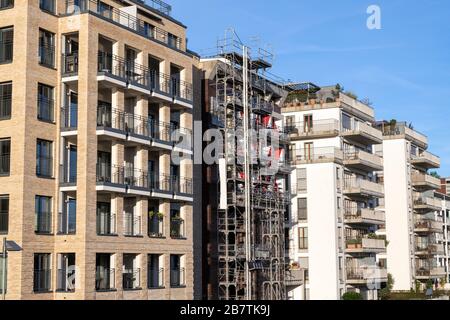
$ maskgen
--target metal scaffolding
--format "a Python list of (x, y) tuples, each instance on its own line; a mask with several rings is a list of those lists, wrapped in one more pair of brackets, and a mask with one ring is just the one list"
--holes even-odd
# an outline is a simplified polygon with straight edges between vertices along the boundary
[[(222, 163), (226, 178), (226, 196), (218, 208), (218, 289), (219, 299), (228, 300), (286, 300), (285, 275), (285, 214), (289, 201), (287, 182), (287, 172), (279, 171), (270, 174), (267, 170), (271, 163), (270, 159), (265, 160), (259, 129), (268, 127), (263, 119), (271, 118), (288, 94), (281, 85), (264, 76), (265, 70), (271, 67), (270, 54), (263, 50), (258, 50), (258, 57), (252, 59), (250, 49), (242, 44), (232, 31), (232, 35), (219, 43), (219, 53), (215, 73), (215, 114), (222, 119), (225, 151)], [(285, 179), (283, 191), (276, 182)], [(235, 134), (237, 128), (243, 128), (243, 136)], [(287, 141), (279, 147), (287, 149)], [(222, 186), (221, 192), (225, 192)]]

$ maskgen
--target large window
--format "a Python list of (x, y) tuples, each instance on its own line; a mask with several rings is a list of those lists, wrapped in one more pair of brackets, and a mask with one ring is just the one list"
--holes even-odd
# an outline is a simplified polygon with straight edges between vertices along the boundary
[(11, 27), (7, 27), (9, 28), (4, 28), (0, 29), (0, 63), (8, 63), (12, 62), (13, 58), (13, 28)]
[(55, 37), (54, 33), (41, 29), (39, 31), (39, 64), (52, 68), (56, 67), (55, 66)]
[(44, 196), (36, 196), (35, 201), (35, 232), (39, 234), (50, 234), (52, 231), (52, 198)]
[(38, 119), (41, 120), (53, 122), (54, 120), (54, 88), (43, 84), (38, 83)]
[(298, 214), (298, 220), (300, 221), (304, 221), (308, 219), (307, 212), (307, 198), (299, 198), (298, 201), (298, 208), (297, 206)]
[(56, 11), (55, 0), (39, 0), (40, 8), (41, 10), (46, 11), (51, 13), (55, 13)]
[(14, 0), (0, 0), (0, 9), (5, 9), (12, 8), (14, 5)]
[(34, 255), (34, 279), (33, 288), (34, 292), (46, 292), (51, 291), (51, 255), (47, 253), (39, 253)]
[(0, 196), (0, 234), (6, 234), (8, 233), (9, 219), (9, 196), (1, 195)]
[(164, 257), (158, 254), (151, 254), (149, 255), (148, 256), (148, 289), (163, 288), (164, 286), (164, 270), (161, 266), (160, 260)]
[(3, 83), (0, 83), (0, 120), (5, 119), (10, 119), (11, 117), (12, 94), (12, 82), (7, 82)]
[(53, 173), (53, 153), (52, 142), (38, 139), (37, 142), (37, 150), (36, 174), (41, 177), (52, 177)]
[(170, 255), (170, 283), (171, 287), (180, 287), (185, 285), (185, 272), (184, 274), (185, 269), (183, 268), (182, 267), (182, 256), (178, 255)]
[(308, 249), (308, 228), (300, 228), (298, 229), (299, 235), (299, 248), (300, 250), (304, 250)]
[(181, 43), (180, 38), (170, 33), (168, 35), (168, 43), (169, 47), (173, 48), (180, 49), (180, 45)]
[(307, 172), (305, 168), (299, 168), (296, 173), (297, 175), (297, 192), (303, 193), (307, 192)]
[(11, 142), (9, 138), (7, 139), (0, 139), (0, 176), (5, 176), (10, 174), (10, 160)]

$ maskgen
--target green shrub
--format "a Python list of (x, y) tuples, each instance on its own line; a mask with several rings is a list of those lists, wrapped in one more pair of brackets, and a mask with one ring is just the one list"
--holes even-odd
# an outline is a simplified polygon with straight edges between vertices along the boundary
[(360, 293), (354, 292), (347, 292), (342, 296), (342, 300), (363, 300), (363, 299)]

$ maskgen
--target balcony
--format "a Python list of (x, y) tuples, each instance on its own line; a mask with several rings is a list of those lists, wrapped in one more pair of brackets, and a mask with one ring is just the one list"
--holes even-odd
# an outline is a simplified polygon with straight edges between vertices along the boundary
[(357, 238), (352, 239), (347, 239), (346, 244), (346, 252), (350, 254), (355, 253), (380, 253), (386, 251), (386, 240), (382, 239)]
[(416, 188), (424, 191), (431, 190), (436, 190), (441, 188), (441, 183), (440, 179), (432, 176), (428, 174), (420, 172), (416, 172), (412, 174), (412, 185)]
[(428, 219), (423, 219), (416, 221), (414, 227), (414, 232), (419, 233), (443, 233), (443, 223), (441, 222), (436, 221)]
[(442, 244), (436, 244), (423, 242), (416, 242), (415, 251), (415, 255), (420, 256), (426, 256), (443, 255), (444, 253), (444, 249)]
[(382, 158), (377, 155), (369, 153), (365, 151), (361, 150), (349, 150), (344, 153), (344, 163), (347, 167), (356, 169), (368, 172), (375, 171), (379, 171), (383, 170), (383, 162)]
[(381, 225), (385, 224), (386, 219), (385, 218), (385, 213), (380, 211), (376, 211), (375, 209), (353, 207), (353, 208), (344, 208), (345, 222), (346, 224), (367, 225)]
[(436, 198), (424, 197), (420, 197), (414, 200), (414, 210), (419, 212), (420, 213), (424, 213), (432, 211), (440, 211), (442, 208), (442, 201)]
[(362, 197), (375, 197), (382, 198), (384, 195), (384, 189), (383, 185), (367, 180), (359, 178), (345, 178), (344, 189), (344, 194), (349, 196)]
[(173, 217), (172, 219), (171, 217), (170, 228), (170, 235), (172, 239), (186, 239), (185, 232), (185, 221), (182, 219), (178, 217)]
[(423, 134), (415, 130), (409, 125), (405, 122), (398, 122), (390, 123), (386, 122), (381, 125), (381, 129), (385, 137), (392, 139), (404, 138), (412, 142), (416, 145), (424, 149), (428, 148), (428, 138)]
[(440, 168), (441, 164), (441, 161), (439, 157), (429, 152), (425, 151), (421, 151), (418, 155), (412, 155), (411, 164), (416, 165), (428, 170), (428, 169), (439, 168)]
[(303, 269), (290, 269), (292, 270), (287, 270), (285, 274), (285, 282), (287, 287), (297, 287), (303, 285), (305, 282), (305, 270)]
[(149, 214), (148, 223), (148, 236), (151, 238), (163, 238), (164, 236), (164, 215), (160, 213), (154, 212)]
[(290, 158), (292, 162), (292, 165), (298, 165), (320, 163), (342, 163), (343, 157), (343, 153), (340, 149), (333, 147), (326, 147), (322, 148), (301, 149), (291, 150)]
[(416, 266), (416, 279), (423, 280), (425, 280), (435, 278), (439, 278), (439, 279), (446, 276), (446, 272), (444, 267), (420, 267)]
[[(79, 62), (78, 53), (72, 53), (68, 54), (63, 54), (62, 57), (62, 76), (65, 77), (76, 77), (78, 74), (78, 70)], [(63, 79), (64, 83), (69, 81), (67, 79)]]
[[(90, 13), (100, 17), (124, 28), (156, 42), (177, 50), (182, 50), (182, 40), (179, 38), (172, 35), (166, 31), (160, 28), (151, 26), (145, 21), (138, 18), (137, 17), (117, 8), (114, 8), (105, 10), (103, 7), (99, 6), (97, 0), (67, 0), (64, 15), (72, 15), (82, 13)], [(151, 7), (162, 8), (163, 13), (166, 12), (170, 12), (167, 5), (161, 5), (162, 2), (154, 0), (153, 2), (158, 4)], [(146, 3), (152, 3), (147, 0)]]
[(302, 123), (290, 124), (286, 126), (292, 140), (306, 140), (311, 139), (324, 138), (335, 137), (339, 135), (339, 122), (334, 119), (329, 119), (327, 120), (316, 120), (311, 123), (302, 122)]
[(382, 135), (381, 131), (371, 126), (364, 122), (355, 121), (350, 128), (343, 128), (341, 135), (345, 138), (351, 141), (365, 145), (382, 144)]
[(386, 282), (388, 278), (387, 269), (381, 268), (375, 265), (376, 266), (356, 267), (350, 268), (346, 268), (347, 282), (349, 284), (356, 285), (360, 285), (377, 282)]
[(98, 212), (97, 215), (97, 235), (102, 236), (113, 236), (117, 235), (116, 224), (116, 215), (112, 213), (104, 212)]

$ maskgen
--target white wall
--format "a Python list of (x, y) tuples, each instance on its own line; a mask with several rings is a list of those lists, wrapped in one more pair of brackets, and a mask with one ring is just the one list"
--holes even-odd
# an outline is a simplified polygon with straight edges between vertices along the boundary
[(389, 242), (387, 249), (387, 256), (388, 272), (392, 274), (395, 282), (393, 290), (410, 290), (413, 286), (413, 271), (411, 267), (411, 254), (410, 235), (412, 214), (410, 213), (411, 201), (411, 190), (407, 189), (410, 182), (410, 177), (407, 166), (407, 142), (403, 139), (398, 139), (394, 140), (385, 140), (383, 143), (384, 167), (385, 201), (387, 239)]

